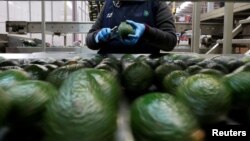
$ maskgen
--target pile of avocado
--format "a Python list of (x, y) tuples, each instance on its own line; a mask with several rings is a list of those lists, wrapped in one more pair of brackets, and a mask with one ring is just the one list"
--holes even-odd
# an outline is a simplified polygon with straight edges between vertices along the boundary
[(127, 54), (118, 57), (114, 55), (103, 55), (95, 54), (91, 58), (57, 59), (50, 58), (36, 59), (15, 59), (9, 60), (0, 57), (0, 141), (61, 141), (116, 141), (117, 130), (120, 120), (118, 117), (120, 106), (122, 101), (127, 101), (129, 106), (128, 123), (135, 141), (209, 141), (206, 136), (209, 132), (210, 127), (218, 125), (231, 125), (232, 123), (240, 125), (250, 125), (250, 57), (238, 58), (221, 56), (213, 58), (204, 58), (199, 56), (178, 54), (164, 54), (160, 56), (137, 55)]

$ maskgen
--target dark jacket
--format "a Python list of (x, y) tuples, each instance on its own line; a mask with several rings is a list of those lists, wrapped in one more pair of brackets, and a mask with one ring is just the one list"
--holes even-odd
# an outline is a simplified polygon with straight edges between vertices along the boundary
[[(104, 7), (94, 24), (87, 35), (86, 39), (86, 43), (89, 48), (95, 50), (99, 50), (99, 53), (159, 53), (160, 50), (169, 51), (173, 50), (177, 42), (177, 37), (176, 37), (174, 21), (173, 16), (166, 3), (161, 1), (153, 1), (133, 2), (135, 4), (131, 5), (132, 2), (126, 2), (123, 1), (120, 8), (127, 7), (125, 6), (129, 5), (131, 9), (124, 12), (123, 8), (119, 13), (119, 17), (126, 15), (130, 10), (130, 15), (134, 14), (132, 8), (137, 8), (143, 5), (152, 5), (151, 9), (153, 13), (152, 18), (153, 23), (149, 21), (149, 23), (145, 22), (146, 27), (145, 31), (140, 40), (139, 43), (131, 47), (127, 47), (119, 46), (119, 44), (112, 48), (112, 44), (103, 42), (97, 44), (94, 39), (96, 34), (101, 28), (106, 27), (112, 28), (119, 23), (107, 24), (104, 18), (107, 8), (114, 7), (114, 5), (109, 3), (105, 3)], [(135, 19), (130, 19), (136, 22), (141, 22)], [(146, 46), (144, 47), (138, 47), (136, 46)], [(113, 14), (118, 14), (117, 12)], [(118, 18), (114, 16), (113, 18)]]

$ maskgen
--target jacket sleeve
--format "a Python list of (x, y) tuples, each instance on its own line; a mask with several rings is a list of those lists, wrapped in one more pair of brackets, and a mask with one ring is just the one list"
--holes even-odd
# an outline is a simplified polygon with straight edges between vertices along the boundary
[(88, 33), (87, 34), (86, 39), (85, 39), (87, 47), (94, 50), (98, 50), (100, 48), (100, 44), (102, 43), (96, 43), (95, 41), (95, 37), (99, 30), (100, 31), (102, 27), (102, 21), (103, 13), (105, 5), (106, 4), (104, 4), (102, 9), (99, 14), (95, 22), (92, 26)]
[(155, 18), (156, 24), (156, 28), (146, 25), (146, 28), (142, 38), (145, 43), (152, 45), (150, 46), (156, 47), (160, 49), (165, 51), (169, 51), (173, 50), (176, 45), (177, 41), (176, 30), (175, 31), (174, 19), (172, 14), (168, 6), (165, 2), (159, 2), (158, 10), (157, 8), (156, 11)]

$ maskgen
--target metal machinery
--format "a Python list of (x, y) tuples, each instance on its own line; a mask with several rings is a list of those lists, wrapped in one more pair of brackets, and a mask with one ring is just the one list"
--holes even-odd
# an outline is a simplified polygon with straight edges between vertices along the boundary
[[(91, 27), (93, 23), (94, 22), (46, 22), (46, 33), (49, 34), (58, 35), (72, 33), (87, 33), (88, 31)], [(41, 22), (35, 22), (15, 21), (7, 21), (6, 24), (6, 29), (9, 34), (18, 34), (37, 33), (42, 33)], [(216, 35), (219, 33), (224, 32), (221, 30), (224, 24), (218, 23), (202, 23), (201, 26), (201, 33), (207, 35)], [(187, 29), (191, 29), (192, 27), (191, 23), (175, 23), (177, 32), (183, 32)], [(18, 37), (10, 36), (9, 35), (9, 40), (8, 44), (9, 48), (6, 50), (13, 51), (15, 50), (19, 47), (15, 47), (17, 42), (18, 41), (13, 41)], [(19, 46), (22, 45), (23, 41), (24, 40), (20, 40)], [(48, 50), (53, 50), (53, 48), (45, 48)], [(25, 47), (21, 47), (21, 49), (25, 49)], [(206, 42), (207, 45), (210, 42)], [(222, 31), (220, 32), (217, 31)], [(35, 48), (38, 49), (40, 48)]]
[[(231, 6), (229, 7), (226, 5), (223, 7), (211, 11), (207, 13), (200, 14), (194, 10), (199, 11), (201, 4), (196, 2), (193, 7), (193, 17), (197, 17), (193, 19), (193, 27), (191, 23), (185, 23), (186, 26), (185, 29), (191, 30), (191, 37), (195, 32), (192, 32), (192, 29), (196, 30), (196, 36), (197, 40), (196, 45), (192, 45), (196, 50), (195, 52), (211, 54), (212, 53), (221, 54), (223, 51), (222, 47), (223, 43), (223, 37), (228, 38), (227, 40), (231, 41), (233, 47), (231, 51), (229, 48), (227, 52), (234, 53), (240, 53), (245, 52), (250, 49), (249, 47), (250, 41), (249, 36), (250, 14), (249, 16), (250, 8), (250, 3), (231, 3)], [(177, 31), (181, 29), (178, 28), (184, 28), (177, 23)], [(199, 32), (197, 27), (201, 27)], [(225, 46), (230, 46), (232, 45), (225, 44)], [(229, 34), (230, 31), (233, 31)], [(230, 37), (229, 35), (232, 34)], [(224, 42), (228, 43), (227, 41)]]
[[(47, 47), (42, 47), (41, 43), (42, 44), (41, 40), (37, 40), (21, 38), (17, 36), (9, 36), (8, 41), (8, 46), (6, 49), (7, 52), (18, 52), (22, 53), (37, 52), (42, 52), (44, 48), (45, 48), (45, 51), (56, 51), (79, 52), (83, 52), (81, 51), (86, 48), (83, 47), (77, 47), (76, 45), (71, 47), (51, 47), (45, 46)], [(86, 34), (91, 27), (93, 23), (94, 22), (46, 22), (46, 34), (58, 35), (58, 36), (71, 33), (79, 33)], [(18, 34), (37, 33), (42, 33), (42, 29), (41, 22), (35, 22), (15, 21), (7, 21), (6, 24), (6, 31), (10, 34)], [(32, 47), (32, 42), (36, 42), (33, 44), (37, 44), (41, 47)], [(25, 46), (22, 45), (24, 44)]]
[[(249, 47), (250, 43), (249, 33), (250, 23), (249, 15), (250, 9), (250, 3), (236, 3), (230, 6), (229, 5), (229, 10), (227, 10), (223, 7), (201, 15), (201, 17), (200, 21), (203, 22), (212, 23), (216, 21), (218, 23), (222, 23), (222, 25), (224, 21), (224, 31), (225, 29), (224, 35), (223, 34), (223, 30), (219, 30), (219, 36), (212, 34), (212, 38), (214, 42), (215, 41), (212, 47), (207, 53), (222, 53), (222, 49), (223, 41), (224, 41), (223, 36), (230, 35), (230, 34), (226, 34), (226, 32), (231, 32), (231, 33), (230, 42), (232, 42), (232, 50), (229, 50), (229, 52), (236, 53), (240, 53), (245, 52), (250, 49)], [(228, 12), (234, 17), (226, 18), (228, 17), (223, 18)], [(232, 27), (228, 27), (228, 23), (229, 25), (230, 23), (228, 20), (232, 21)]]
[[(187, 50), (180, 49), (176, 48), (175, 52), (183, 52), (210, 53), (221, 53), (221, 46), (223, 41), (223, 46), (230, 46), (230, 39), (234, 45), (238, 42), (239, 44), (248, 43), (247, 37), (248, 23), (249, 19), (246, 19), (250, 8), (250, 3), (235, 3), (234, 5), (235, 0), (224, 0), (231, 2), (226, 2), (225, 8), (223, 7), (205, 14), (198, 12), (200, 8), (200, 3), (195, 0), (190, 1), (194, 1), (192, 21), (193, 24), (189, 23), (176, 23), (177, 32), (182, 32), (188, 29), (192, 29), (192, 35), (191, 48)], [(13, 45), (11, 40), (7, 40), (8, 44), (7, 52), (27, 52), (28, 50), (32, 50), (29, 52), (46, 51), (80, 51), (81, 53), (82, 48), (73, 48), (75, 49), (64, 47), (56, 47), (50, 48), (46, 47), (46, 43), (43, 42), (45, 38), (44, 34), (61, 35), (71, 33), (80, 33), (84, 34), (88, 31), (93, 22), (45, 22), (43, 19), (42, 22), (9, 21), (6, 22), (6, 31), (10, 34), (42, 33), (42, 40), (37, 42), (40, 44), (41, 42), (41, 47), (35, 48), (25, 47), (21, 47)], [(97, 13), (102, 5), (101, 1), (95, 2), (97, 1), (90, 1), (89, 8), (93, 10), (90, 13)], [(226, 20), (232, 20), (233, 16), (229, 14), (234, 11), (235, 21), (234, 25), (235, 29), (234, 31), (230, 21), (225, 21)], [(222, 52), (232, 53), (230, 47), (227, 49)], [(92, 18), (94, 19), (96, 14), (91, 14)], [(201, 50), (200, 45), (206, 47)], [(237, 0), (237, 2), (241, 2), (246, 0)], [(225, 14), (224, 24), (222, 19)], [(232, 40), (233, 37), (237, 37), (236, 40)], [(173, 0), (176, 1), (183, 1), (181, 0)], [(210, 1), (216, 1), (214, 0), (207, 0)], [(203, 37), (199, 36), (203, 34)], [(225, 40), (222, 40), (223, 36)], [(229, 11), (229, 13), (224, 11)], [(46, 27), (46, 31), (44, 30)]]
[[(208, 50), (216, 41), (210, 36), (212, 35), (216, 37), (221, 37), (221, 35), (223, 32), (223, 23), (210, 22), (202, 22), (200, 25), (200, 34), (204, 36), (200, 38), (201, 46), (202, 44), (205, 48), (203, 49)], [(188, 32), (192, 31), (192, 23), (177, 23), (179, 22), (175, 23), (176, 27), (176, 32), (178, 33), (185, 34), (189, 34)], [(174, 50), (180, 52), (191, 52), (191, 48), (181, 49), (180, 47), (178, 50), (178, 48)], [(189, 39), (193, 38), (192, 37), (192, 35), (188, 35)], [(189, 40), (189, 46), (191, 46), (191, 42)], [(191, 32), (190, 34), (192, 34)], [(202, 53), (201, 51), (200, 53)]]

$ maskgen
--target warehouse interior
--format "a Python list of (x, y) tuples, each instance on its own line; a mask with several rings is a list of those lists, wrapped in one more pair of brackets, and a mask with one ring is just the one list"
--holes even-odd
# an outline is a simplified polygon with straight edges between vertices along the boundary
[[(104, 3), (103, 1), (46, 1), (43, 3), (40, 1), (0, 1), (0, 29), (1, 53), (25, 53), (40, 52), (45, 50), (50, 51), (95, 52), (86, 48), (85, 38), (88, 31), (96, 19)], [(233, 7), (227, 9), (232, 12), (230, 17), (227, 16), (225, 4), (225, 2), (209, 2), (203, 1), (198, 3), (190, 2), (191, 1), (181, 2), (178, 1), (174, 2), (166, 2), (168, 5), (174, 16), (176, 29), (176, 33), (178, 40), (177, 46), (175, 48), (174, 52), (194, 52), (194, 48), (196, 48), (196, 53), (207, 54), (223, 54), (223, 34), (230, 36), (224, 30), (229, 32), (232, 26), (232, 32), (234, 32), (232, 36), (232, 52), (230, 48), (228, 53), (237, 54), (244, 54), (249, 50), (248, 31), (248, 20), (250, 7), (250, 3), (232, 3)], [(232, 20), (232, 25), (226, 28), (228, 24), (224, 24), (225, 18), (231, 18), (228, 20)], [(42, 26), (39, 26), (42, 22), (43, 15), (46, 28), (46, 32), (42, 30)], [(42, 46), (42, 39), (43, 31), (45, 35), (44, 36), (45, 44)], [(24, 40), (32, 42), (34, 44), (25, 44)], [(195, 44), (192, 44), (196, 37), (198, 41)], [(42, 4), (44, 4), (44, 16), (42, 9)], [(191, 36), (196, 33), (197, 32), (198, 36)], [(199, 25), (194, 26), (195, 22)], [(54, 26), (56, 26), (54, 29), (50, 29)], [(200, 29), (200, 33), (196, 31)], [(65, 26), (60, 29), (60, 26)], [(200, 12), (194, 12), (194, 10), (198, 11)]]
[[(133, 18), (153, 16), (148, 10), (157, 4), (157, 8), (165, 4), (170, 10), (161, 10), (172, 14), (175, 30), (172, 35), (178, 41), (172, 50), (166, 51), (159, 47), (164, 41), (154, 33), (165, 33), (153, 26), (145, 25), (141, 23), (123, 22), (128, 37), (137, 37), (137, 42), (124, 47), (131, 48), (151, 46), (157, 48), (160, 53), (111, 53), (103, 54), (87, 46), (86, 38), (106, 2), (112, 5), (106, 9), (106, 18), (112, 17), (113, 11), (108, 13), (107, 11), (121, 8), (120, 0), (0, 0), (0, 141), (204, 141), (227, 140), (232, 137), (239, 141), (249, 141), (250, 123), (250, 0), (161, 0), (123, 0), (130, 1), (121, 6), (138, 9), (140, 13), (130, 12)], [(103, 30), (108, 34), (114, 33), (115, 39), (105, 40), (101, 27), (92, 37), (95, 47), (100, 49), (109, 45), (116, 45), (121, 48), (123, 47), (122, 36), (116, 36), (122, 21), (118, 19), (120, 25)], [(142, 35), (147, 29), (149, 34), (152, 28), (151, 38)], [(125, 11), (121, 17), (125, 19)], [(148, 9), (144, 10), (146, 4)]]

